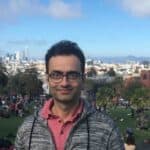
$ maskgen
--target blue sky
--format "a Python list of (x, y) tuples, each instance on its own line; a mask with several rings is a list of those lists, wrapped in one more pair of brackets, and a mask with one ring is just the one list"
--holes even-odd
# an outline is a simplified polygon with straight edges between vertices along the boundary
[(30, 57), (44, 57), (46, 51), (51, 45), (60, 40), (66, 39), (71, 40), (77, 42), (84, 52), (86, 56), (125, 56), (129, 55), (140, 56), (150, 56), (150, 0), (0, 0), (0, 55), (3, 55), (7, 52), (13, 53), (16, 51), (22, 51), (27, 49)]

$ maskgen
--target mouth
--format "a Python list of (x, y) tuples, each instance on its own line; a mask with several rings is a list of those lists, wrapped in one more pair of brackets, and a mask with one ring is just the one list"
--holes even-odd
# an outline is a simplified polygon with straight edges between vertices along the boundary
[(58, 90), (61, 94), (65, 94), (66, 96), (66, 94), (70, 94), (72, 90), (73, 89), (61, 89), (59, 90)]

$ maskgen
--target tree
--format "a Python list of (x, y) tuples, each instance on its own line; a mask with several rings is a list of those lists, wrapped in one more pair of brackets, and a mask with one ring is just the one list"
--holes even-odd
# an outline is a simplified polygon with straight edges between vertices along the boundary
[(123, 90), (123, 78), (121, 77), (117, 77), (117, 75), (115, 79), (111, 84), (111, 88), (114, 89), (114, 93), (115, 97), (114, 98), (114, 104), (116, 104), (117, 105), (119, 101), (120, 96), (121, 97)]
[[(130, 94), (130, 99), (132, 103), (132, 104), (136, 110), (137, 118), (136, 116), (137, 121), (136, 124), (137, 122), (137, 127), (139, 127), (141, 129), (146, 129), (147, 127), (147, 130), (149, 125), (148, 124), (149, 120), (148, 122), (149, 119), (147, 118), (145, 113), (144, 112), (144, 108), (146, 107), (150, 107), (149, 101), (150, 99), (150, 89), (143, 87), (139, 87), (141, 88), (136, 88), (133, 90), (131, 96)], [(133, 110), (134, 112), (134, 109)]]
[(113, 68), (110, 68), (108, 72), (107, 71), (107, 76), (108, 74), (111, 78), (112, 77), (116, 76), (116, 73)]
[(91, 79), (86, 79), (85, 82), (84, 89), (87, 90), (91, 90), (96, 91), (98, 86), (97, 82)]
[(132, 82), (129, 86), (125, 88), (123, 94), (124, 98), (125, 98), (130, 101), (131, 104), (137, 109), (139, 109), (145, 107), (147, 105), (147, 101), (150, 100), (150, 89), (148, 88), (143, 87), (140, 82), (134, 81), (136, 82)]
[(37, 77), (39, 76), (37, 70), (34, 68), (30, 68), (32, 69), (27, 69), (24, 73), (24, 79), (26, 87), (26, 92), (29, 96), (30, 94), (30, 97), (34, 97), (40, 95), (42, 93), (43, 93), (42, 85), (42, 81)]
[(18, 73), (13, 76), (10, 76), (9, 81), (9, 83), (7, 87), (8, 87), (10, 95), (12, 93), (19, 94), (23, 95), (23, 96), (27, 94), (28, 96), (29, 94), (30, 100), (33, 96), (34, 97), (38, 96), (43, 93), (42, 85), (42, 81), (37, 77), (39, 76), (37, 70), (34, 68), (30, 69), (26, 69), (25, 72), (23, 72), (19, 71)]
[(25, 87), (25, 81), (23, 77), (24, 77), (24, 73), (20, 71), (18, 71), (18, 73), (14, 75), (10, 75), (9, 78), (7, 86), (7, 92), (9, 95), (13, 95), (16, 94), (14, 95), (18, 94), (25, 95), (26, 94)]
[(0, 63), (0, 93), (3, 94), (4, 94), (4, 90), (6, 85), (7, 85), (8, 79), (7, 75), (7, 71), (4, 65), (5, 64)]
[(84, 90), (87, 94), (87, 99), (91, 102), (95, 104), (96, 98), (96, 94), (98, 87), (98, 85), (96, 81), (90, 79), (86, 79), (85, 81)]
[(98, 90), (96, 94), (96, 97), (97, 103), (99, 106), (104, 108), (105, 111), (107, 106), (109, 103), (110, 103), (115, 94), (113, 89), (107, 85), (104, 86), (100, 88), (98, 88)]
[(97, 74), (96, 69), (93, 67), (91, 67), (89, 71), (87, 73), (87, 77), (95, 77)]
[(145, 107), (145, 103), (149, 96), (150, 90), (148, 88), (142, 87), (140, 88), (135, 88), (132, 92), (131, 96), (130, 97), (132, 104), (136, 106), (135, 107), (138, 109), (143, 108)]

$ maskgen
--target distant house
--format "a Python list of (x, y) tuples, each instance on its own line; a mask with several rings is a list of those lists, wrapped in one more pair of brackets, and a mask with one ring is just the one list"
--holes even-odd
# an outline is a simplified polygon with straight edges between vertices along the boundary
[(141, 71), (140, 75), (133, 75), (133, 74), (125, 78), (124, 82), (125, 86), (126, 87), (127, 87), (134, 82), (139, 82), (145, 87), (150, 88), (150, 70), (141, 70)]
[(124, 83), (125, 87), (127, 87), (133, 83), (136, 82), (140, 82), (140, 77), (141, 79), (140, 75), (131, 74), (133, 75), (129, 75), (124, 78)]
[(140, 79), (142, 84), (146, 87), (150, 88), (150, 70), (142, 70), (141, 73), (140, 77), (142, 77)]

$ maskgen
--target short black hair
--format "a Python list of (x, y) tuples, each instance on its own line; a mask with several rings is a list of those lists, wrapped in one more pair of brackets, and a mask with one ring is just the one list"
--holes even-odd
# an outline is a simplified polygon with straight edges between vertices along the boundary
[(85, 57), (81, 49), (78, 45), (77, 43), (67, 40), (63, 40), (61, 41), (60, 41), (50, 47), (47, 52), (45, 56), (46, 74), (47, 73), (48, 75), (48, 63), (51, 58), (51, 57), (55, 56), (64, 55), (73, 55), (75, 56), (80, 60), (82, 73), (84, 73), (85, 69)]
[(129, 145), (135, 145), (135, 139), (133, 135), (128, 135), (126, 138), (125, 144), (126, 143)]

